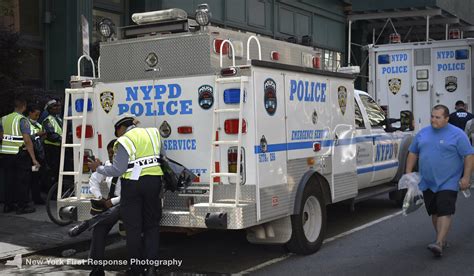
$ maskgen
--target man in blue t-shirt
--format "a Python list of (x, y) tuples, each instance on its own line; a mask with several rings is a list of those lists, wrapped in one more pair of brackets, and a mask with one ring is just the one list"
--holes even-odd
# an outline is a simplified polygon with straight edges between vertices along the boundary
[(471, 170), (474, 159), (473, 155), (474, 151), (464, 132), (460, 129), (448, 123), (449, 119), (449, 109), (443, 105), (437, 105), (432, 109), (431, 118), (431, 126), (425, 127), (418, 132), (409, 148), (409, 153), (406, 168), (406, 173), (412, 173), (418, 158), (419, 171), (421, 176), (419, 187), (423, 192), (425, 202), (425, 206), (429, 215), (432, 216), (432, 220), (436, 233), (436, 242), (427, 246), (432, 251), (435, 256), (441, 256), (442, 252), (451, 223), (451, 217), (455, 212), (455, 207), (457, 195), (459, 189), (464, 190), (470, 188), (470, 182)]

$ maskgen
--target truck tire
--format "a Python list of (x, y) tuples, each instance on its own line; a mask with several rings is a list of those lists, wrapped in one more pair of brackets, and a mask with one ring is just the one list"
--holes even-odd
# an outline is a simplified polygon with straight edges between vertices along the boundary
[[(51, 188), (48, 193), (46, 201), (46, 208), (47, 214), (51, 221), (56, 224), (60, 226), (64, 226), (68, 225), (73, 222), (71, 221), (73, 220), (65, 220), (59, 217), (57, 213), (56, 208), (53, 207), (53, 204), (57, 206), (57, 200), (56, 202), (57, 195), (58, 183), (56, 182)], [(63, 198), (68, 197), (70, 197), (74, 195), (74, 184), (65, 182), (63, 186), (62, 195)]]
[(286, 245), (289, 251), (297, 254), (306, 255), (314, 253), (321, 247), (325, 235), (326, 227), (326, 206), (323, 199), (323, 195), (320, 186), (310, 184), (306, 185), (304, 190), (299, 214), (293, 215), (291, 217), (292, 231), (292, 236)]

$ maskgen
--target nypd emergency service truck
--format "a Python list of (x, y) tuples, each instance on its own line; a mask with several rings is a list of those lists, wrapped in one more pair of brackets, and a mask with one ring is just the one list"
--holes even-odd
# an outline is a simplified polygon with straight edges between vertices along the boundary
[(445, 105), (454, 112), (455, 101), (461, 100), (467, 103), (468, 107), (472, 112), (472, 96), (473, 92), (472, 81), (472, 68), (473, 64), (472, 47), (474, 39), (467, 39), (457, 39), (438, 41), (376, 45), (369, 45), (369, 92), (380, 105), (387, 107), (389, 116), (393, 116), (402, 110), (408, 110), (413, 111), (415, 127), (418, 130), (430, 124), (431, 108), (439, 103)]
[[(87, 183), (90, 173), (83, 166), (88, 154), (104, 160), (108, 157), (105, 146), (114, 137), (112, 120), (118, 115), (129, 113), (136, 116), (142, 127), (158, 127), (167, 156), (183, 164), (197, 175), (193, 183), (180, 192), (164, 192), (162, 226), (192, 228), (247, 229), (249, 242), (286, 244), (294, 252), (305, 254), (315, 252), (321, 245), (325, 235), (326, 205), (342, 201), (354, 202), (381, 193), (396, 192), (394, 183), (403, 171), (411, 136), (409, 132), (388, 130), (383, 111), (366, 92), (354, 91), (352, 75), (315, 69), (318, 65), (313, 48), (210, 26), (201, 26), (187, 19), (184, 11), (174, 9), (164, 11), (134, 15), (134, 20), (140, 24), (120, 29), (118, 40), (102, 44), (97, 78), (73, 77), (72, 88), (66, 90), (66, 106), (71, 105), (73, 115), (64, 118), (73, 122), (74, 144), (63, 143), (63, 147), (74, 147), (75, 172), (60, 172), (58, 209), (61, 215), (73, 215), (76, 220), (89, 218), (89, 197)], [(61, 179), (65, 175), (75, 175), (72, 188)], [(62, 196), (67, 188), (79, 191), (67, 197)], [(147, 22), (147, 15), (165, 20)]]

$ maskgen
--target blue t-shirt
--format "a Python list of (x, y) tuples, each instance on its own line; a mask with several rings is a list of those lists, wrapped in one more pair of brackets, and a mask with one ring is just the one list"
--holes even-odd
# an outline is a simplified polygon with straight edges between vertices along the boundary
[(419, 170), (421, 177), (421, 181), (418, 187), (423, 191), (429, 189), (435, 192), (442, 190), (447, 190), (458, 191), (459, 187), (459, 181), (462, 175), (464, 167), (464, 157), (471, 154), (474, 154), (474, 150), (471, 145), (465, 133), (458, 128), (448, 123), (446, 126), (440, 129), (436, 129), (430, 126), (422, 129), (418, 132), (409, 148), (409, 151), (419, 156)]

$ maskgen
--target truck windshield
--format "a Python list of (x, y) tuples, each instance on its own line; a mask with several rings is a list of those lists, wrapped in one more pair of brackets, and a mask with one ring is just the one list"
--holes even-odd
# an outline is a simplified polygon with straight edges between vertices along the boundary
[(372, 127), (383, 127), (383, 126), (385, 122), (385, 117), (384, 112), (378, 104), (370, 97), (366, 95), (360, 95), (360, 98), (362, 102), (365, 107), (368, 117), (369, 120)]

